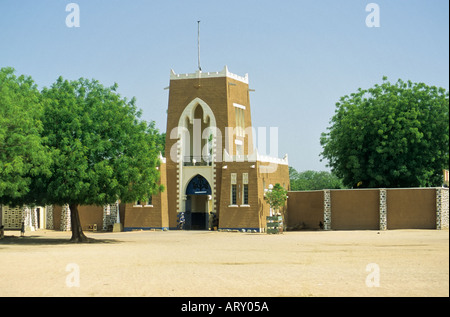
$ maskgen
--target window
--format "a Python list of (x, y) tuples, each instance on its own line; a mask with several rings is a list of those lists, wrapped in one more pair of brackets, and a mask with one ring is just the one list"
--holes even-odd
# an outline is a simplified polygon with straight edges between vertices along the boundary
[(152, 196), (150, 196), (146, 204), (146, 206), (152, 206), (153, 205), (152, 202)]
[[(152, 201), (152, 197), (151, 195), (147, 201), (144, 201), (146, 202), (140, 200), (136, 201), (133, 207), (144, 207), (142, 206), (149, 207), (153, 207)], [(145, 205), (142, 204), (146, 203), (145, 204)]]
[(244, 132), (245, 128), (245, 106), (234, 104), (235, 108), (235, 113), (236, 133), (237, 136), (245, 136)]
[(249, 204), (248, 195), (248, 173), (243, 173), (242, 176), (243, 187), (242, 194), (242, 204), (246, 206), (250, 205)]
[(243, 205), (247, 205), (249, 204), (248, 199), (248, 184), (244, 184), (243, 187)]
[(231, 187), (231, 205), (237, 205), (237, 186), (236, 184), (232, 184)]
[(237, 173), (231, 173), (231, 184), (232, 184), (236, 185), (237, 183)]
[(238, 156), (242, 156), (244, 154), (243, 149), (243, 145), (241, 144), (236, 144), (236, 155)]
[(237, 173), (231, 173), (231, 187), (230, 198), (231, 202), (230, 206), (238, 207), (237, 206), (237, 198), (238, 200), (237, 193)]

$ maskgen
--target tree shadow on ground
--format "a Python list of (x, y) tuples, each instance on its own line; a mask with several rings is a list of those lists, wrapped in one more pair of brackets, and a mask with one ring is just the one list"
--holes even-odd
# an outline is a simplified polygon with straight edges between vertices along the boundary
[(112, 239), (100, 239), (88, 238), (87, 242), (82, 242), (82, 243), (70, 241), (70, 238), (48, 238), (40, 236), (27, 236), (23, 237), (15, 236), (9, 236), (5, 235), (3, 239), (0, 240), (0, 245), (65, 245), (63, 244), (70, 245), (93, 244), (109, 244), (120, 243), (123, 241)]

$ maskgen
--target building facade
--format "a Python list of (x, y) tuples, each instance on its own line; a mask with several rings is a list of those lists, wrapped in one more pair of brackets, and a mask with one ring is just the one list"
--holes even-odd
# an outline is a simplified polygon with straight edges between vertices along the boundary
[(177, 74), (172, 70), (170, 77), (166, 138), (166, 152), (160, 166), (161, 180), (166, 189), (163, 193), (154, 196), (151, 204), (140, 203), (124, 205), (124, 230), (143, 229), (174, 229), (178, 228), (200, 230), (215, 228), (225, 230), (247, 230), (258, 232), (265, 231), (266, 216), (270, 214), (269, 206), (264, 200), (264, 189), (279, 182), (284, 188), (289, 189), (289, 176), (287, 155), (282, 159), (259, 154), (253, 146), (255, 129), (252, 124), (250, 106), (250, 93), (248, 76), (239, 76), (229, 72), (226, 66), (222, 71), (210, 73), (197, 72), (189, 74)]
[[(250, 93), (248, 76), (239, 76), (229, 72), (226, 66), (222, 71), (210, 73), (197, 72), (189, 74), (177, 74), (171, 70), (167, 113), (166, 150), (165, 157), (161, 155), (159, 164), (160, 182), (166, 188), (163, 192), (153, 195), (149, 201), (139, 201), (127, 204), (121, 203), (103, 206), (80, 206), (79, 215), (83, 230), (111, 230), (119, 223), (124, 231), (161, 229), (208, 230), (236, 230), (258, 232), (264, 232), (266, 227), (266, 217), (272, 213), (264, 198), (265, 190), (277, 183), (289, 190), (289, 176), (287, 154), (283, 159), (259, 154), (253, 145), (256, 129), (252, 126), (250, 103)], [(46, 224), (43, 228), (66, 231), (70, 230), (70, 211), (68, 206), (46, 206)], [(3, 211), (3, 222), (9, 222), (11, 211), (5, 207)], [(24, 219), (24, 213), (17, 211), (14, 219)]]
[(13, 207), (5, 205), (0, 205), (0, 226), (3, 226), (5, 230), (21, 230), (23, 225), (26, 231), (33, 231), (39, 229), (46, 229), (48, 225), (48, 206), (36, 206), (32, 207), (28, 206), (21, 206)]
[[(171, 70), (167, 116), (166, 147), (165, 157), (161, 154), (159, 162), (160, 183), (166, 189), (147, 200), (127, 204), (119, 203), (102, 206), (80, 206), (79, 213), (83, 230), (111, 231), (118, 227), (123, 230), (230, 230), (265, 232), (267, 228), (266, 217), (272, 213), (263, 195), (272, 185), (279, 184), (289, 191), (289, 173), (287, 156), (280, 158), (260, 154), (254, 146), (256, 129), (252, 126), (248, 76), (241, 77), (230, 73), (226, 66), (221, 72), (177, 74)], [(444, 188), (428, 188), (333, 190), (290, 192), (288, 201), (283, 211), (283, 221), (290, 230), (302, 229), (347, 230), (428, 229), (449, 229), (449, 189)], [(27, 230), (46, 229), (70, 231), (70, 206), (19, 207), (15, 208), (0, 205), (0, 223), (8, 230), (20, 230), (23, 223)]]

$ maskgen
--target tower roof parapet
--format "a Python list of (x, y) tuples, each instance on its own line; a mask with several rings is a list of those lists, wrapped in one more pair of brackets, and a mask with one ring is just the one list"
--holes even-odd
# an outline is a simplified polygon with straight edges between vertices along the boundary
[(250, 83), (249, 82), (248, 78), (248, 74), (245, 74), (245, 76), (241, 76), (234, 74), (230, 72), (229, 71), (227, 66), (226, 66), (219, 72), (203, 72), (199, 70), (198, 69), (195, 73), (177, 74), (175, 73), (173, 69), (171, 69), (170, 76), (170, 80), (189, 79), (207, 78), (228, 77), (242, 82), (246, 84)]

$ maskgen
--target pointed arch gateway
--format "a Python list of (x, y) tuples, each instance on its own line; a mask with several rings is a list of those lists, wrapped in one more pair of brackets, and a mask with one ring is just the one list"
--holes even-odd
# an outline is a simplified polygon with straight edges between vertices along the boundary
[(178, 184), (178, 210), (184, 212), (185, 222), (184, 228), (190, 230), (208, 230), (210, 226), (209, 221), (209, 213), (215, 210), (216, 183), (215, 176), (215, 162), (216, 148), (221, 145), (221, 133), (217, 131), (217, 127), (216, 118), (211, 108), (205, 101), (200, 98), (196, 97), (185, 106), (179, 118), (178, 125), (178, 134), (179, 142), (177, 146), (178, 167), (177, 172), (179, 181)]
[(210, 185), (206, 178), (199, 174), (196, 174), (189, 182), (186, 188), (185, 215), (185, 229), (190, 230), (208, 230), (209, 226), (209, 204), (212, 192)]

